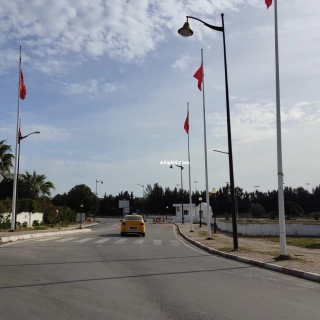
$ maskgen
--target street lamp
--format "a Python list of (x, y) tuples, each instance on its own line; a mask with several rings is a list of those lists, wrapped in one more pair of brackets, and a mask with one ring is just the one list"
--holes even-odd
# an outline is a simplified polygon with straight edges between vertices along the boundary
[[(28, 134), (24, 136), (21, 136), (21, 132), (19, 130), (18, 147), (18, 153), (17, 174), (16, 193), (16, 199), (14, 211), (13, 213), (15, 218), (14, 217), (14, 222), (12, 218), (12, 224), (14, 224), (14, 226), (11, 226), (12, 230), (12, 231), (16, 231), (17, 219), (17, 214), (18, 194), (19, 176), (19, 172), (20, 154), (20, 141), (24, 139), (33, 134), (40, 134), (40, 131), (36, 131)], [(21, 127), (21, 124), (20, 125)]]
[(166, 212), (166, 219), (167, 221), (168, 208), (168, 206), (166, 206), (167, 211)]
[[(179, 167), (181, 170), (181, 195), (182, 211), (182, 224), (184, 224), (184, 215), (183, 200), (183, 184), (182, 173), (183, 167), (184, 166), (180, 165), (175, 164), (175, 166)], [(173, 167), (171, 164), (170, 168), (173, 169)]]
[[(100, 182), (102, 185), (103, 183), (103, 181), (101, 180), (97, 180), (96, 178), (96, 188), (95, 193), (98, 198), (97, 188), (97, 184)], [(100, 202), (99, 200), (99, 205), (95, 211), (94, 216), (94, 221), (96, 221), (96, 214), (100, 206)]]
[(143, 219), (144, 217), (144, 185), (139, 184), (137, 184), (143, 188)]
[[(212, 205), (212, 209), (214, 217), (214, 226), (213, 224), (214, 229), (214, 233), (216, 233), (217, 229), (216, 218), (216, 210), (213, 210), (213, 206)], [(211, 192), (211, 193), (214, 197), (215, 195), (217, 192), (217, 191), (214, 187)]]
[(82, 217), (83, 205), (81, 202), (80, 209), (80, 224), (79, 229), (82, 229)]
[(97, 185), (100, 181), (101, 184), (103, 184), (103, 181), (101, 180), (97, 180), (96, 178), (96, 191), (95, 192), (96, 196), (98, 196), (97, 189)]
[(222, 20), (222, 27), (213, 26), (197, 18), (191, 16), (187, 16), (187, 21), (182, 28), (178, 30), (179, 34), (184, 37), (188, 37), (193, 35), (193, 31), (190, 28), (188, 21), (189, 18), (202, 22), (206, 26), (214, 30), (222, 32), (223, 36), (224, 59), (225, 75), (226, 99), (227, 120), (228, 142), (229, 169), (230, 174), (231, 200), (232, 223), (233, 227), (233, 238), (234, 250), (238, 250), (238, 244), (237, 225), (236, 221), (235, 200), (234, 180), (233, 165), (232, 149), (231, 126), (230, 117), (229, 98), (228, 79), (227, 64), (226, 49), (225, 34), (224, 19), (224, 15), (222, 12), (221, 16)]
[(199, 199), (200, 205), (199, 215), (200, 223), (200, 227), (202, 227), (202, 223), (201, 216), (202, 216), (201, 207), (202, 197), (197, 198)]

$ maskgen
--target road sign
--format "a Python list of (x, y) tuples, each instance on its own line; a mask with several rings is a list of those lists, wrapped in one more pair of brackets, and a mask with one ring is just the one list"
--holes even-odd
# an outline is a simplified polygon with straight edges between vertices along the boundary
[(128, 200), (119, 200), (119, 208), (129, 208), (130, 206), (130, 201)]
[(85, 222), (85, 213), (77, 213), (76, 220), (76, 222), (81, 222), (79, 221), (84, 222)]

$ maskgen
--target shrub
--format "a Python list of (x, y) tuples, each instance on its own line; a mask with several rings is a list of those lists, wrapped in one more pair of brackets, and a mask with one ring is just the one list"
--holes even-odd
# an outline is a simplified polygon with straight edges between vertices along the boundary
[(276, 219), (278, 216), (278, 212), (274, 211), (268, 213), (270, 219)]
[(297, 217), (303, 214), (303, 210), (301, 206), (293, 202), (289, 201), (285, 201), (284, 204), (285, 209), (285, 213), (288, 218), (295, 217)]
[(254, 203), (252, 204), (251, 204), (249, 208), (249, 212), (252, 216), (253, 217), (258, 218), (265, 214), (265, 210), (260, 204), (256, 204)]
[(39, 225), (39, 220), (34, 220), (32, 226), (39, 226), (40, 224)]
[(315, 220), (319, 220), (320, 216), (320, 212), (312, 212), (311, 215)]
[(26, 221), (22, 223), (24, 224), (21, 226), (26, 227), (28, 226), (28, 223)]

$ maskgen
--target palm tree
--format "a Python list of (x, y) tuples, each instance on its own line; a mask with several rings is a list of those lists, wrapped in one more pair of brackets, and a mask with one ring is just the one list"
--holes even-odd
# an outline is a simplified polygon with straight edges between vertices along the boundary
[(32, 175), (27, 170), (26, 173), (21, 175), (22, 188), (27, 196), (27, 197), (32, 199), (36, 199), (40, 196), (50, 196), (51, 194), (51, 189), (55, 190), (55, 188), (54, 184), (50, 181), (46, 181), (47, 177), (43, 174), (42, 175), (38, 175), (34, 170)]
[(10, 170), (13, 166), (12, 161), (13, 163), (14, 156), (11, 152), (11, 146), (6, 144), (6, 140), (2, 140), (1, 142), (0, 140), (0, 174), (2, 174), (4, 176), (10, 173)]

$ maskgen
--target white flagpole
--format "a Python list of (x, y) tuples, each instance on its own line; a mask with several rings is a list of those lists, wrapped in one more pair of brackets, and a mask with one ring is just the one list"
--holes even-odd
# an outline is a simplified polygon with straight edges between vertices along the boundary
[(277, 153), (278, 175), (278, 195), (279, 217), (279, 222), (280, 244), (280, 256), (287, 256), (286, 239), (285, 215), (284, 206), (283, 180), (282, 155), (281, 129), (281, 119), (280, 96), (280, 88), (279, 65), (279, 61), (278, 38), (278, 30), (277, 7), (277, 0), (274, 0), (275, 27), (275, 48), (276, 80), (276, 108), (277, 130)]
[(191, 167), (190, 160), (190, 155), (189, 138), (190, 127), (189, 124), (189, 102), (187, 102), (187, 108), (188, 126), (188, 153), (189, 171), (189, 197), (190, 215), (190, 232), (194, 232), (193, 225), (193, 218), (192, 203), (191, 186), (191, 170), (190, 165)]
[(207, 154), (206, 130), (206, 126), (205, 105), (205, 101), (204, 80), (204, 75), (203, 54), (203, 49), (201, 49), (201, 53), (202, 73), (203, 77), (202, 81), (203, 89), (203, 110), (204, 130), (204, 142), (205, 162), (205, 171), (206, 191), (206, 201), (207, 221), (207, 239), (212, 239), (211, 236), (211, 220), (209, 206), (209, 190), (208, 175)]
[(18, 108), (17, 117), (16, 138), (15, 158), (14, 175), (14, 179), (13, 190), (12, 203), (11, 224), (11, 230), (9, 231), (15, 231), (16, 219), (16, 203), (17, 183), (17, 173), (18, 153), (18, 143), (19, 129), (20, 109), (20, 91), (21, 71), (21, 45), (20, 48), (19, 69), (19, 75), (18, 96)]

